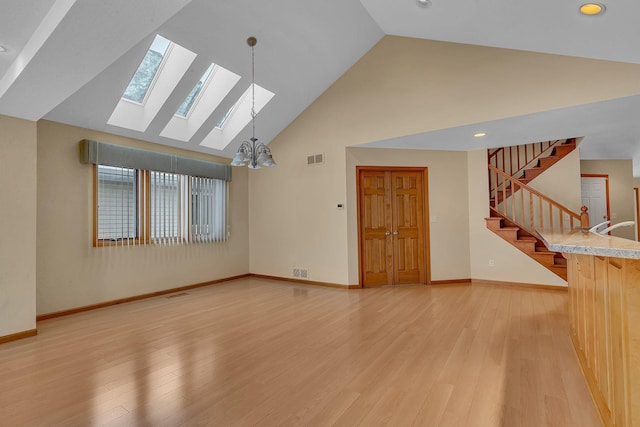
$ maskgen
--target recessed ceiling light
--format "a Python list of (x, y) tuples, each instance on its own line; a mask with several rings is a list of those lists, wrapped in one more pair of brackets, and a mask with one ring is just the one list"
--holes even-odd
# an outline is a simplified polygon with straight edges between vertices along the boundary
[(486, 136), (486, 133), (482, 132), (477, 132), (479, 133), (476, 133), (472, 136), (477, 137), (481, 137)]
[(416, 0), (418, 6), (425, 8), (427, 8), (431, 6), (431, 0)]
[(4, 46), (0, 45), (0, 52), (6, 52), (7, 50), (8, 49)]
[(584, 15), (593, 16), (602, 14), (605, 10), (605, 6), (603, 4), (595, 3), (587, 3), (580, 6), (579, 11)]

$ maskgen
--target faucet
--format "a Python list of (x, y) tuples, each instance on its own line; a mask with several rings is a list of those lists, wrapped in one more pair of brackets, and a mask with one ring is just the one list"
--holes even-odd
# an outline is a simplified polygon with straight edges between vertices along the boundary
[(606, 228), (599, 232), (599, 233), (604, 235), (617, 228), (627, 226), (631, 226), (635, 225), (635, 221), (624, 221)]

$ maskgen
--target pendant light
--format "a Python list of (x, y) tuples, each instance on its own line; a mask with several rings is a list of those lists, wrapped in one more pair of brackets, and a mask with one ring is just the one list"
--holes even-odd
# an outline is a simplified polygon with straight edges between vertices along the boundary
[(232, 166), (243, 166), (248, 163), (249, 169), (259, 169), (263, 166), (268, 167), (274, 167), (276, 164), (272, 157), (270, 150), (264, 143), (258, 141), (255, 135), (255, 119), (257, 114), (255, 108), (255, 65), (254, 48), (258, 40), (254, 37), (248, 37), (247, 44), (251, 47), (252, 69), (252, 106), (251, 110), (252, 130), (252, 138), (248, 141), (243, 141), (238, 150), (231, 163)]

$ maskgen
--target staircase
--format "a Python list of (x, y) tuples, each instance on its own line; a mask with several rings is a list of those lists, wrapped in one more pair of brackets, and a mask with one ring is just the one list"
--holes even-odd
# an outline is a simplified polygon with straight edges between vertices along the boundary
[(535, 233), (535, 229), (548, 228), (570, 229), (580, 226), (581, 220), (580, 215), (572, 211), (527, 185), (576, 148), (576, 138), (571, 139), (550, 141), (511, 147), (506, 147), (490, 150), (488, 154), (490, 206), (490, 217), (485, 218), (487, 228), (565, 280), (567, 276), (566, 260), (561, 253), (549, 251)]

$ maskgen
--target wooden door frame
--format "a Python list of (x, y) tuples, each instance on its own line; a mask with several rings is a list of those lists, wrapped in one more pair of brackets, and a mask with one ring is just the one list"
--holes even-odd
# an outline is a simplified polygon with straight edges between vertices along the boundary
[(424, 237), (423, 235), (424, 247), (424, 252), (425, 284), (430, 286), (431, 282), (430, 253), (430, 223), (429, 204), (428, 167), (379, 166), (356, 166), (356, 185), (357, 213), (358, 255), (358, 272), (359, 288), (364, 288), (364, 282), (363, 259), (364, 248), (362, 223), (361, 219), (362, 205), (360, 183), (361, 171), (417, 172), (422, 173), (423, 191), (423, 221)]
[[(606, 198), (606, 203), (607, 217), (610, 222), (611, 220), (610, 203), (609, 180), (609, 174), (581, 174), (580, 177), (583, 178), (605, 178)], [(603, 221), (600, 221), (593, 223), (592, 219), (589, 216), (590, 223), (597, 224)], [(608, 224), (611, 225), (611, 223)]]
[(636, 224), (637, 240), (640, 241), (640, 223), (639, 225), (640, 219), (640, 202), (639, 189), (638, 187), (634, 187), (635, 202), (636, 214)]

